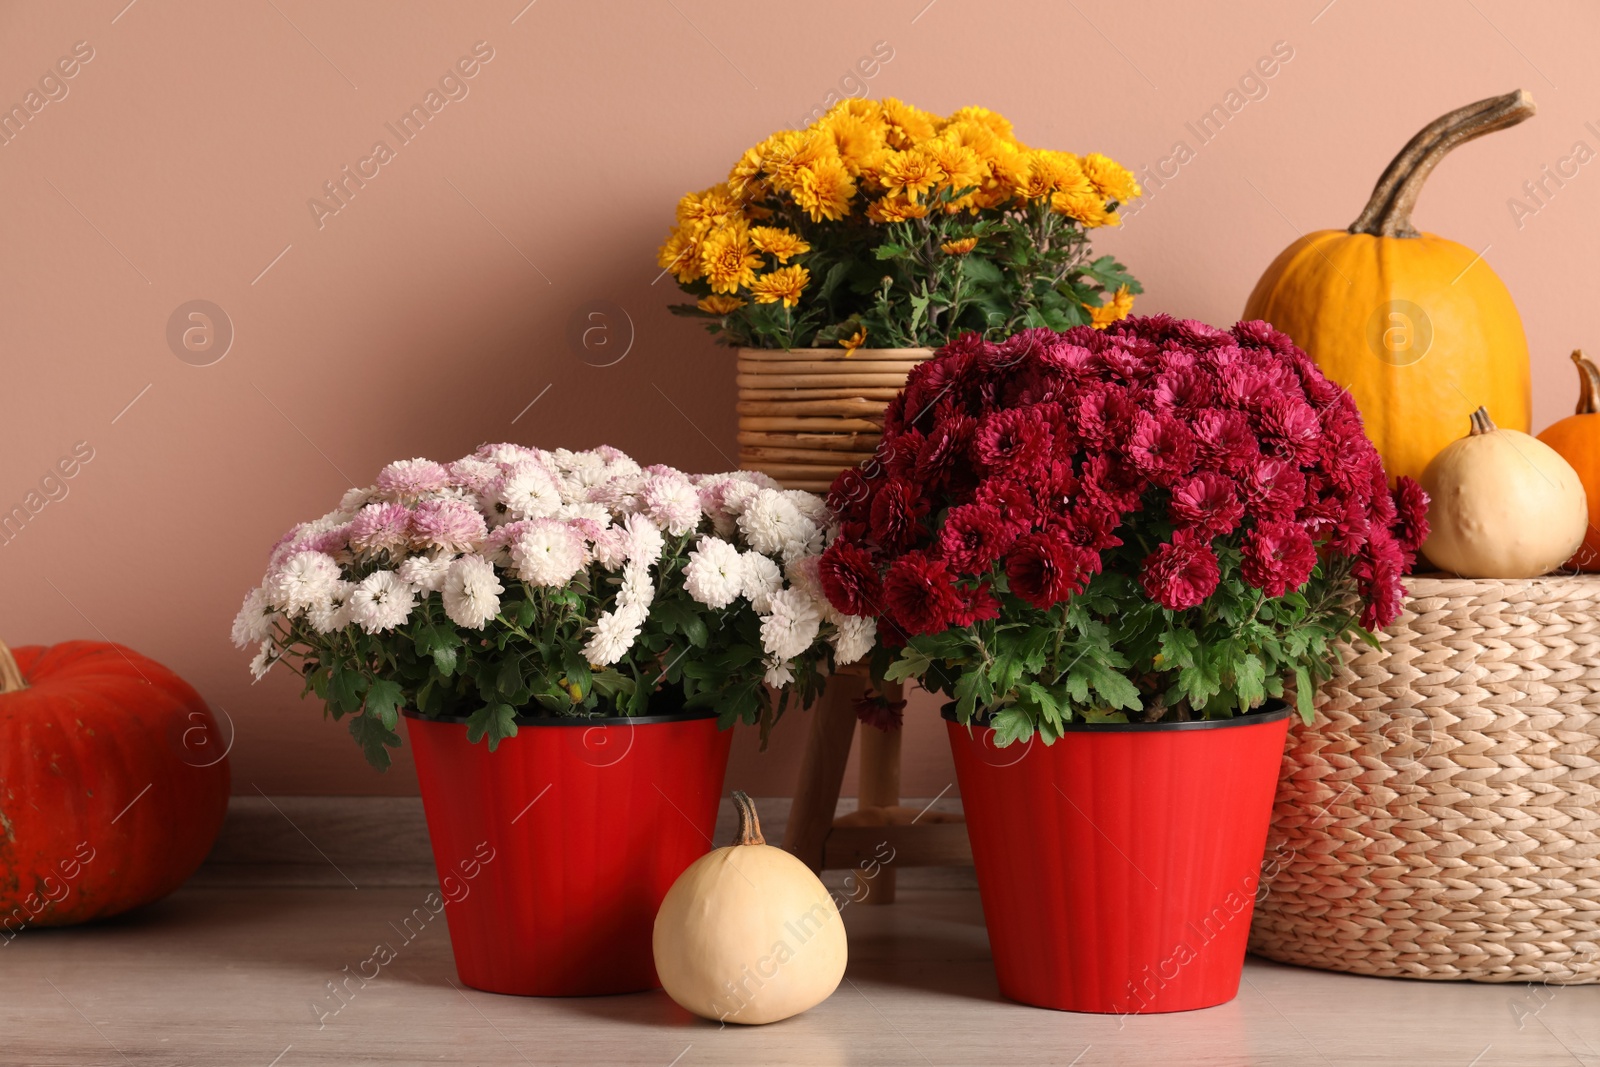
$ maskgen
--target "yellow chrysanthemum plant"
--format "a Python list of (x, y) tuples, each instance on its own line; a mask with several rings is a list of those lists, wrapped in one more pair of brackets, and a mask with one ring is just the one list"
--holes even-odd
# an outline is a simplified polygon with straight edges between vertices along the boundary
[(1093, 257), (1089, 231), (1119, 224), (1118, 208), (1142, 193), (1131, 172), (1105, 156), (1032, 148), (1017, 139), (1009, 121), (987, 109), (968, 106), (943, 119), (894, 99), (844, 101), (806, 129), (780, 131), (744, 153), (723, 183), (683, 197), (657, 262), (697, 301), (672, 310), (708, 320), (709, 329), (731, 345), (776, 348), (823, 346), (891, 348), (937, 346), (970, 329), (995, 339), (1027, 327), (1103, 326), (1127, 316), (1141, 286), (1113, 256)]

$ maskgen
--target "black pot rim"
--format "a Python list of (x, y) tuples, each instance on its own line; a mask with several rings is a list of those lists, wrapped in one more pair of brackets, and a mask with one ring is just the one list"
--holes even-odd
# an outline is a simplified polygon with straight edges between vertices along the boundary
[[(625, 716), (516, 716), (513, 721), (519, 727), (583, 727), (655, 725), (717, 718), (719, 713), (714, 710), (701, 710), (697, 710), (661, 715)], [(422, 721), (465, 726), (469, 720), (466, 716), (428, 716), (407, 708), (400, 713), (406, 718)]]
[[(1258, 710), (1224, 719), (1163, 723), (1069, 723), (1060, 728), (1063, 733), (1130, 733), (1220, 729), (1234, 727), (1243, 727), (1280, 721), (1292, 713), (1290, 706), (1281, 701), (1269, 701)], [(941, 716), (947, 721), (961, 725), (954, 709), (941, 709)], [(974, 718), (971, 727), (989, 728), (987, 724)]]

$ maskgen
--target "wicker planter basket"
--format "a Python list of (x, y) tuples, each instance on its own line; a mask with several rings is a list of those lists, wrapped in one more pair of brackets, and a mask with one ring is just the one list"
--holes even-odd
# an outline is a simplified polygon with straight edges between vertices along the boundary
[(881, 435), (883, 410), (902, 388), (910, 368), (932, 356), (932, 349), (858, 349), (848, 357), (841, 348), (789, 350), (738, 348), (737, 361), (739, 463), (741, 468), (763, 471), (790, 488), (826, 493), (837, 473), (872, 456)]
[(1409, 578), (1410, 599), (1378, 651), (1362, 645), (1320, 696), (1318, 722), (1290, 730), (1250, 949), (1274, 960), (1332, 970), (1393, 977), (1577, 983), (1600, 980), (1600, 575), (1501, 582), (1442, 578)]

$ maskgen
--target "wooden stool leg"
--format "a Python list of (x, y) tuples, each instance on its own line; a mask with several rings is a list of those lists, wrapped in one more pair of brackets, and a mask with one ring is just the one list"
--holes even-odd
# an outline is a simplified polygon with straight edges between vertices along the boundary
[[(896, 807), (899, 801), (902, 733), (900, 729), (885, 731), (863, 723), (860, 728), (859, 793), (859, 809)], [(867, 869), (858, 868), (855, 873), (865, 889), (859, 901), (865, 904), (892, 904), (895, 898), (896, 873), (891, 865), (877, 867), (877, 874), (869, 874)], [(890, 700), (900, 700), (899, 684), (887, 685), (885, 695)]]
[(810, 731), (784, 839), (784, 848), (819, 873), (822, 868), (826, 841), (832, 827), (857, 721), (853, 703), (864, 693), (866, 679), (859, 675), (840, 673), (830, 678), (825, 692), (811, 712)]

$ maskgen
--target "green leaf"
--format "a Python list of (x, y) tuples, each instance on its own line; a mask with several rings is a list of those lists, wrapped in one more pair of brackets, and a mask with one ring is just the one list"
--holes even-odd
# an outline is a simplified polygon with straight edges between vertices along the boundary
[(1092, 686), (1112, 708), (1140, 711), (1142, 705), (1137, 686), (1121, 673), (1102, 664), (1092, 657), (1088, 657), (1080, 663)]
[(1239, 705), (1242, 710), (1254, 707), (1261, 703), (1265, 697), (1266, 667), (1261, 657), (1253, 653), (1249, 653), (1236, 663), (1235, 670), (1235, 685)]
[(365, 709), (365, 714), (369, 716), (376, 715), (386, 729), (393, 731), (398, 724), (398, 711), (404, 700), (404, 693), (400, 684), (390, 679), (379, 679), (372, 682), (367, 691)]
[(508, 704), (487, 704), (469, 716), (467, 724), (467, 737), (470, 743), (476, 743), (488, 736), (490, 752), (495, 751), (499, 742), (517, 734), (514, 709)]
[(1003, 710), (994, 715), (989, 722), (994, 731), (993, 743), (996, 748), (1004, 748), (1017, 741), (1025, 741), (1033, 735), (1035, 729), (1033, 723), (1025, 713), (1014, 707)]
[(431, 655), (435, 668), (442, 677), (448, 678), (452, 676), (455, 671), (458, 661), (458, 651), (454, 646), (445, 648), (435, 648)]
[(392, 762), (387, 749), (400, 746), (400, 738), (378, 718), (368, 714), (363, 714), (349, 719), (349, 730), (362, 749), (369, 764), (380, 771), (386, 771)]
[(337, 712), (353, 712), (359, 710), (362, 704), (362, 695), (366, 690), (369, 683), (368, 678), (358, 670), (347, 669), (343, 664), (335, 664), (328, 688), (328, 694)]
[(1313, 721), (1315, 716), (1314, 707), (1314, 687), (1307, 667), (1303, 665), (1296, 665), (1294, 669), (1297, 709), (1304, 723), (1309, 726)]
[(1192, 668), (1195, 663), (1195, 656), (1199, 647), (1199, 637), (1193, 630), (1185, 629), (1163, 631), (1159, 638), (1162, 660), (1162, 669)]
[(910, 646), (906, 646), (901, 652), (900, 658), (890, 665), (884, 675), (885, 681), (899, 681), (918, 678), (927, 672), (932, 663), (931, 658)]

